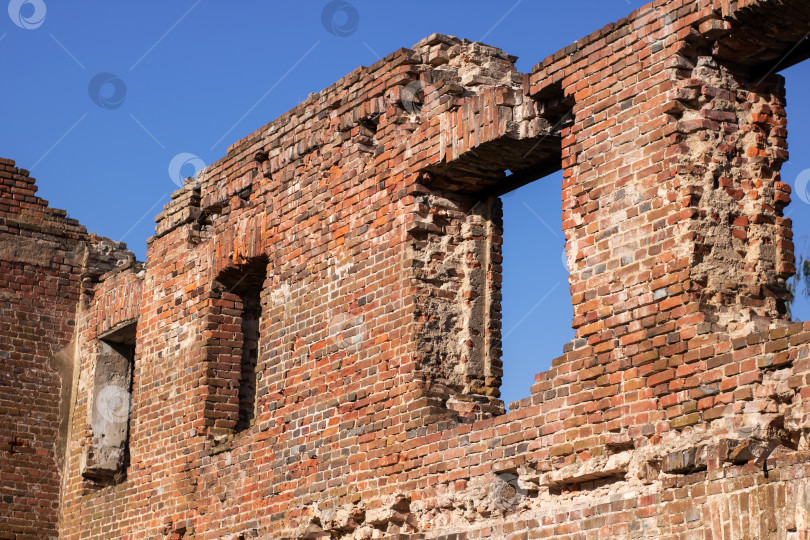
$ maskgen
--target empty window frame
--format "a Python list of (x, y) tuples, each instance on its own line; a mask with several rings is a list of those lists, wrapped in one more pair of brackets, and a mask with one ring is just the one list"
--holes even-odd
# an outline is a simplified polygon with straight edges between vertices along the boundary
[(86, 477), (100, 482), (113, 483), (123, 479), (128, 461), (128, 445), (133, 366), (134, 361), (136, 322), (129, 322), (99, 337), (99, 351), (94, 368), (92, 406), (90, 417), (92, 440), (90, 444), (84, 447), (82, 474)]

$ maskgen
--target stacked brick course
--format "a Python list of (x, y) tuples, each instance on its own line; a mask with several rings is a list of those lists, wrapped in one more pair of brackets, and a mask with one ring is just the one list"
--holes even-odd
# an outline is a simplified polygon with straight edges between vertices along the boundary
[[(114, 243), (94, 237), (34, 197), (30, 179), (5, 161), (3, 226), (30, 203), (37, 232), (51, 242), (41, 258), (5, 245), (0, 288), (7, 296), (46, 270), (56, 283), (45, 294), (60, 301), (46, 305), (21, 304), (0, 329), (12, 338), (1, 389), (0, 476), (10, 479), (8, 535), (59, 535), (68, 538), (601, 538), (605, 537), (800, 538), (810, 534), (810, 477), (806, 457), (810, 424), (810, 325), (784, 319), (785, 279), (794, 274), (790, 221), (782, 216), (791, 191), (778, 177), (787, 156), (784, 81), (765, 68), (804, 36), (810, 10), (798, 0), (712, 1), (660, 0), (575, 43), (521, 75), (510, 56), (492, 47), (437, 34), (356, 71), (229, 148), (225, 157), (188, 181), (161, 213), (143, 266)], [(500, 318), (502, 208), (498, 195), (562, 168), (562, 207), (576, 337), (508, 414), (498, 396), (502, 372)], [(136, 327), (131, 387), (122, 409), (128, 435), (126, 450), (101, 481), (91, 458), (106, 442), (93, 418), (105, 412), (96, 387), (105, 346)], [(42, 412), (23, 413), (12, 406), (29, 380), (44, 392)], [(43, 351), (17, 337), (29, 325), (54, 339)], [(47, 361), (70, 343), (69, 371), (59, 378)], [(33, 493), (45, 510), (32, 522), (18, 510)], [(3, 235), (26, 239), (28, 229), (7, 227)], [(44, 318), (62, 308), (57, 330)], [(18, 440), (36, 449), (19, 458)], [(61, 460), (56, 434), (63, 432), (66, 450)]]

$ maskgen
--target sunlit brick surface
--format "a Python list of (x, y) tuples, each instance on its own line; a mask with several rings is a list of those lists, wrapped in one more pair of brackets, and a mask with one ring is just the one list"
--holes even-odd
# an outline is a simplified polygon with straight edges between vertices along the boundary
[[(661, 0), (580, 40), (521, 74), (509, 55), (495, 48), (437, 34), (352, 73), (229, 148), (226, 156), (187, 182), (160, 214), (143, 266), (120, 245), (92, 235), (33, 195), (33, 180), (7, 160), (0, 162), (0, 538), (442, 538), (806, 538), (810, 531), (810, 466), (806, 458), (810, 420), (810, 325), (785, 319), (786, 281), (794, 272), (791, 222), (782, 215), (791, 195), (778, 173), (787, 156), (784, 80), (772, 68), (802, 60), (790, 52), (810, 28), (810, 7), (800, 0), (712, 1)], [(502, 372), (500, 310), (502, 209), (498, 195), (562, 168), (563, 219), (576, 337), (507, 414), (499, 397)], [(126, 456), (121, 473), (101, 481), (88, 473), (87, 448), (102, 445), (91, 414), (114, 414), (93, 389), (103, 341), (134, 322), (137, 328)]]

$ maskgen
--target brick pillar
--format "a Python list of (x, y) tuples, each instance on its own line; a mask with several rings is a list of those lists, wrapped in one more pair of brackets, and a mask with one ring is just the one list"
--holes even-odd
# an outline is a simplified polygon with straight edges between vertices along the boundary
[(788, 293), (784, 281), (795, 273), (790, 219), (783, 217), (783, 210), (790, 201), (790, 188), (780, 180), (779, 171), (787, 156), (784, 80), (775, 74), (758, 80), (736, 73), (711, 57), (701, 55), (694, 58), (694, 68), (681, 70), (667, 110), (677, 122), (677, 131), (673, 138), (677, 143), (676, 179), (680, 204), (680, 243), (689, 247), (689, 271), (702, 311), (710, 315), (710, 319), (735, 332), (767, 328), (771, 321), (784, 319)]

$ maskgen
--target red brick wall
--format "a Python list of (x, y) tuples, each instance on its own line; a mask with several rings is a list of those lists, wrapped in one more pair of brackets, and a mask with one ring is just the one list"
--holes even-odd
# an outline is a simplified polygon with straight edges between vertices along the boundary
[[(525, 75), (514, 70), (514, 58), (492, 47), (437, 35), (354, 72), (228, 149), (227, 155), (182, 189), (159, 215), (144, 267), (122, 261), (113, 272), (93, 272), (78, 308), (76, 335), (79, 355), (61, 502), (61, 535), (67, 538), (371, 538), (401, 535), (412, 538), (793, 537), (808, 534), (807, 447), (810, 325), (784, 320), (784, 279), (793, 273), (790, 222), (781, 216), (790, 194), (777, 173), (786, 156), (783, 81), (759, 71), (790, 39), (802, 37), (810, 15), (801, 3), (660, 0), (554, 54)], [(500, 193), (562, 168), (562, 205), (576, 338), (507, 415), (500, 400)], [(90, 441), (94, 366), (104, 332), (137, 318), (127, 473), (109, 484), (82, 477), (82, 450)], [(244, 329), (240, 279), (247, 274), (261, 287), (255, 418), (245, 430), (235, 429)]]
[[(35, 195), (37, 189), (27, 171), (16, 167), (13, 161), (0, 158), (0, 480), (0, 538), (51, 538), (58, 534), (60, 483), (69, 431), (75, 359), (77, 317), (82, 287), (80, 281), (90, 282), (101, 273), (132, 258), (119, 244), (91, 235), (64, 211), (49, 208), (47, 202)], [(123, 287), (117, 294), (126, 293)]]
[(60, 410), (60, 397), (71, 385), (73, 361), (72, 344), (79, 287), (80, 256), (75, 250), (86, 232), (73, 220), (66, 219), (65, 212), (47, 208), (47, 202), (37, 197), (33, 179), (10, 160), (2, 159), (0, 164), (0, 314), (0, 535), (4, 538), (56, 537), (59, 511), (59, 469), (65, 444), (66, 410)]
[(63, 461), (68, 423), (70, 391), (73, 379), (75, 315), (79, 298), (81, 268), (85, 261), (87, 233), (75, 220), (68, 219), (65, 212), (48, 208), (47, 202), (37, 197), (33, 179), (9, 159), (0, 159), (0, 479), (0, 533), (4, 538), (55, 537), (58, 531), (60, 468)]

